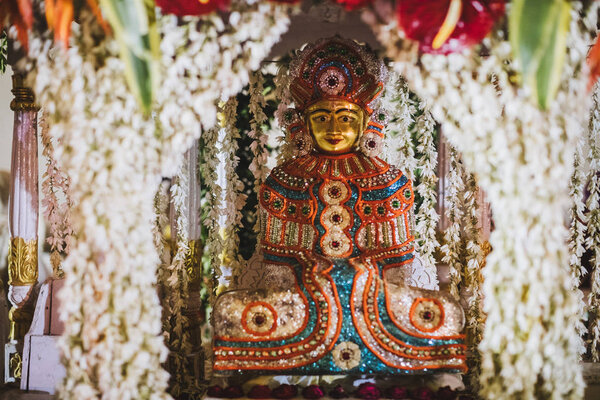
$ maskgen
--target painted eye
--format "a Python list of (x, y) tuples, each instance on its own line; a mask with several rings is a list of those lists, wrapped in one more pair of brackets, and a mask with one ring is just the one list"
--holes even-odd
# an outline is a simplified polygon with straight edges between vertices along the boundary
[(350, 120), (351, 119), (347, 116), (343, 116), (342, 119), (343, 122), (349, 122)]
[(320, 122), (324, 122), (326, 121), (326, 117), (324, 116), (322, 116), (318, 118), (319, 123)]

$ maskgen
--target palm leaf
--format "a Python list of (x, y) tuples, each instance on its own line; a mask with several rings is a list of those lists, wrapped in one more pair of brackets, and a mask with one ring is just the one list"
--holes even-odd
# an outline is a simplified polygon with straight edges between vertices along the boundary
[(560, 81), (560, 75), (564, 61), (566, 50), (566, 38), (570, 15), (570, 6), (567, 0), (514, 0), (511, 4), (511, 11), (509, 17), (509, 37), (513, 50), (513, 54), (519, 65), (523, 83), (527, 85), (532, 90), (532, 94), (540, 107), (547, 108), (556, 95)]
[(125, 64), (125, 77), (130, 88), (138, 100), (144, 112), (149, 113), (157, 84), (160, 52), (159, 48), (160, 40), (156, 24), (155, 4), (153, 0), (100, 0), (101, 7), (111, 26), (119, 43), (121, 57)]

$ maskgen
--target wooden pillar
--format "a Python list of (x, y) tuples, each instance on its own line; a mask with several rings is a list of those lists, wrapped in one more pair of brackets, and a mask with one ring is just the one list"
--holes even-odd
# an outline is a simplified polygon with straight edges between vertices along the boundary
[(15, 382), (21, 378), (23, 339), (31, 323), (34, 305), (33, 290), (38, 278), (38, 228), (39, 206), (38, 173), (37, 108), (32, 90), (23, 85), (23, 76), (16, 74), (13, 77), (13, 93), (15, 97), (11, 103), (11, 108), (14, 112), (14, 119), (11, 176), (11, 185), (9, 201), (9, 220), (10, 246), (8, 259), (9, 285), (9, 298), (12, 307), (9, 313), (10, 325), (9, 341), (5, 346), (5, 382)]
[(187, 218), (189, 222), (187, 235), (189, 242), (189, 251), (186, 257), (186, 270), (189, 280), (188, 290), (184, 312), (189, 322), (190, 336), (192, 348), (192, 353), (188, 356), (196, 384), (204, 378), (204, 359), (201, 338), (201, 329), (205, 316), (200, 294), (202, 278), (202, 259), (203, 244), (201, 238), (201, 221), (200, 210), (202, 197), (200, 179), (198, 169), (199, 147), (199, 140), (195, 140), (191, 148), (186, 152), (184, 161), (187, 165), (189, 188), (187, 203)]

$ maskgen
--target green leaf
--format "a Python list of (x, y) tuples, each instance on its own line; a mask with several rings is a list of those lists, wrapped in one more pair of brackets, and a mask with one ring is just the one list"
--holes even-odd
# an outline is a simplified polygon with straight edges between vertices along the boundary
[(511, 9), (509, 17), (509, 39), (512, 45), (514, 58), (518, 61), (523, 82), (531, 88), (532, 94), (540, 107), (547, 108), (555, 96), (560, 82), (560, 75), (564, 61), (566, 50), (566, 38), (570, 16), (570, 3), (566, 0), (516, 0), (511, 3)]
[(154, 0), (100, 0), (101, 7), (114, 32), (120, 48), (120, 54), (125, 66), (125, 77), (130, 88), (138, 100), (145, 113), (149, 113), (154, 97), (154, 93), (158, 85), (160, 51), (159, 50), (160, 40), (157, 28)]
[(0, 31), (0, 73), (5, 73), (6, 71), (6, 67), (8, 63), (7, 56), (7, 48), (8, 44), (7, 39), (7, 35), (5, 31)]

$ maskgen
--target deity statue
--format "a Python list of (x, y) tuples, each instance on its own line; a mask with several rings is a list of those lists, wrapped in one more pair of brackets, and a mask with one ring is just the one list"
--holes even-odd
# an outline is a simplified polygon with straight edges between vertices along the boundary
[(250, 370), (262, 374), (308, 375), (341, 374), (397, 374), (465, 371), (464, 311), (449, 294), (407, 286), (398, 278), (414, 259), (414, 243), (412, 213), (414, 198), (411, 182), (401, 171), (376, 156), (384, 137), (383, 114), (376, 109), (376, 100), (383, 89), (384, 67), (366, 48), (354, 42), (337, 37), (306, 46), (290, 65), (290, 91), (295, 105), (284, 116), (290, 138), (295, 145), (296, 156), (273, 169), (259, 192), (262, 267), (266, 273), (262, 289), (231, 290), (218, 296), (213, 313), (214, 335), (214, 372)]

